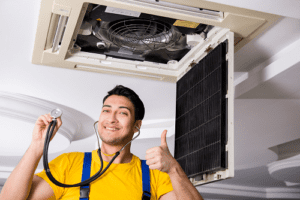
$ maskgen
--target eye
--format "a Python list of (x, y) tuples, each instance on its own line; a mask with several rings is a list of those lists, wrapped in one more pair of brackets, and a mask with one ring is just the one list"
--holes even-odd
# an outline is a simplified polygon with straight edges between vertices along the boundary
[(101, 112), (110, 112), (108, 110), (104, 110)]
[(120, 112), (120, 114), (128, 116), (127, 115), (129, 114), (125, 112)]

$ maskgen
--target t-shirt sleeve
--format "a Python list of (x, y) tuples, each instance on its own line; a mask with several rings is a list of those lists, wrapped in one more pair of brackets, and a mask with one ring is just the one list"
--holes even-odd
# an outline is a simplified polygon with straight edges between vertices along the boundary
[(159, 171), (160, 170), (154, 170), (158, 173), (157, 184), (157, 199), (158, 199), (163, 195), (169, 192), (173, 191), (173, 189), (171, 181), (169, 175), (167, 173)]
[[(68, 170), (69, 162), (69, 160), (67, 154), (63, 154), (53, 159), (49, 164), (49, 168), (52, 175), (56, 180), (62, 183), (65, 183), (66, 174)], [(52, 188), (55, 195), (56, 199), (59, 199), (62, 195), (64, 192), (64, 188), (56, 185), (50, 180), (46, 174), (45, 170), (43, 170), (43, 171), (36, 174), (34, 174), (44, 179), (51, 187)]]

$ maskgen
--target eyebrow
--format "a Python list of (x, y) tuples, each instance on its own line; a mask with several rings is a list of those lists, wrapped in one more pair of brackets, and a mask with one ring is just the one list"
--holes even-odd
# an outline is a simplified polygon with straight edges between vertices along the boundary
[[(128, 111), (132, 111), (127, 107), (123, 106), (118, 107), (120, 108), (124, 108), (130, 110)], [(104, 107), (110, 107), (111, 108), (113, 106), (107, 105), (103, 105), (102, 109)]]

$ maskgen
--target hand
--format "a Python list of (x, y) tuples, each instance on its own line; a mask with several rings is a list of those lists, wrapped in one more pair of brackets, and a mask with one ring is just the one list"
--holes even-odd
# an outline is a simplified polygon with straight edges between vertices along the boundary
[(167, 130), (164, 130), (161, 135), (161, 146), (151, 148), (146, 151), (146, 164), (150, 166), (148, 167), (151, 169), (157, 169), (163, 172), (170, 173), (172, 168), (177, 162), (173, 156), (171, 155), (167, 145), (166, 138)]
[[(31, 143), (39, 146), (43, 150), (45, 140), (48, 128), (52, 119), (51, 115), (49, 114), (45, 114), (47, 115), (41, 115), (37, 120), (35, 124), (32, 136), (32, 141)], [(62, 124), (61, 117), (57, 118), (57, 123), (52, 136), (50, 140), (51, 141)]]

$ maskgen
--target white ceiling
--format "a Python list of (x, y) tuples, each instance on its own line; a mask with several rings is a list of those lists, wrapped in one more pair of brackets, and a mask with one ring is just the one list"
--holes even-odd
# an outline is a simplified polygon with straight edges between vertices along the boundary
[(235, 54), (235, 71), (242, 71), (246, 72), (251, 70), (261, 63), (270, 58), (285, 48), (289, 45), (294, 44), (292, 43), (300, 38), (300, 19), (290, 18), (282, 18), (276, 25), (272, 27), (266, 32), (262, 34), (257, 38), (256, 38), (237, 52)]
[[(128, 77), (116, 76), (44, 66), (33, 65), (30, 61), (34, 42), (36, 26), (39, 12), (40, 0), (26, 1), (17, 0), (13, 1), (0, 1), (1, 44), (0, 53), (1, 62), (0, 73), (0, 91), (21, 94), (54, 103), (64, 105), (83, 113), (93, 120), (97, 120), (102, 103), (102, 99), (108, 90), (112, 89), (116, 84), (121, 84), (131, 88), (138, 93), (146, 106), (145, 124), (139, 140), (134, 142), (132, 146), (132, 152), (142, 157), (147, 149), (160, 144), (160, 134), (165, 127), (169, 130), (168, 141), (171, 150), (174, 149), (174, 128), (176, 84)], [(277, 155), (267, 148), (300, 138), (299, 129), (300, 98), (297, 82), (288, 81), (300, 76), (300, 64), (292, 66), (287, 66), (283, 72), (266, 81), (261, 82), (256, 87), (242, 92), (246, 95), (235, 100), (235, 178), (198, 188), (208, 199), (230, 199), (237, 198), (244, 199), (243, 197), (251, 194), (244, 191), (253, 191), (261, 194), (260, 199), (265, 198), (267, 193), (273, 194), (271, 188), (280, 188), (285, 191), (291, 189), (300, 189), (297, 185), (287, 187), (284, 182), (273, 179), (268, 173), (267, 164), (277, 161)], [(274, 68), (281, 67), (276, 61), (286, 57), (281, 54), (282, 50), (291, 49), (293, 44), (299, 49), (300, 33), (300, 1), (286, 1), (281, 0), (271, 1), (238, 1), (233, 0), (221, 2), (230, 5), (286, 16), (274, 26), (248, 44), (235, 54), (235, 71), (242, 72), (249, 72), (250, 79), (258, 71), (275, 62)], [(21, 152), (29, 146), (33, 124), (13, 120), (0, 116), (1, 124), (6, 123), (0, 127), (1, 147), (9, 142), (10, 148), (0, 149), (0, 186), (19, 161)], [(92, 135), (84, 139), (72, 142), (65, 150), (50, 154), (49, 158), (52, 159), (63, 152), (76, 151), (89, 151), (95, 148), (96, 142), (96, 137)], [(261, 94), (273, 89), (276, 96), (265, 97)], [(223, 188), (222, 192), (227, 194), (221, 198), (217, 193), (216, 188)], [(13, 138), (17, 131), (24, 133), (24, 138)], [(278, 90), (278, 86), (284, 86), (285, 82), (287, 87), (282, 90)], [(160, 122), (164, 122), (165, 126), (161, 126)], [(299, 190), (293, 192), (300, 195)], [(238, 189), (237, 185), (245, 188)], [(263, 84), (268, 84), (261, 89)], [(38, 168), (42, 168), (41, 163)], [(227, 190), (224, 185), (228, 185)]]

